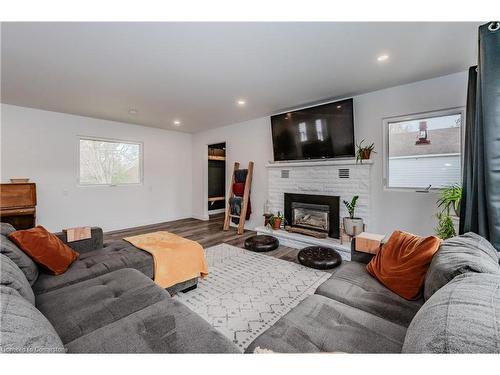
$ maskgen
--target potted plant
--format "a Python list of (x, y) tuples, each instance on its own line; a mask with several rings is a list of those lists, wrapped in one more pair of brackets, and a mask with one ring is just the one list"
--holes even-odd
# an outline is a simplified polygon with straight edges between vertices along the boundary
[(279, 210), (276, 216), (273, 214), (269, 219), (269, 225), (275, 230), (279, 230), (281, 227), (282, 223), (283, 223), (286, 221), (283, 215)]
[(454, 223), (450, 215), (444, 212), (441, 212), (436, 214), (438, 221), (437, 227), (435, 229), (436, 235), (440, 238), (444, 240), (456, 236), (456, 232)]
[(351, 201), (343, 200), (344, 205), (345, 205), (349, 214), (349, 217), (343, 217), (343, 224), (345, 233), (351, 237), (355, 236), (363, 231), (363, 219), (355, 217), (355, 211), (357, 203), (359, 196), (355, 195)]
[(374, 151), (374, 143), (371, 144), (367, 146), (363, 146), (364, 139), (358, 144), (356, 144), (357, 149), (356, 154), (356, 162), (362, 163), (364, 159), (365, 160), (369, 160), (371, 155), (371, 153), (376, 153), (376, 151)]
[[(460, 214), (460, 205), (462, 194), (462, 188), (459, 184), (455, 184), (446, 187), (441, 190), (439, 199), (436, 201), (441, 210), (436, 216), (438, 220), (438, 223), (435, 231), (438, 236), (443, 239), (447, 239), (456, 236), (456, 228), (458, 224), (458, 218)], [(450, 215), (450, 209), (453, 208), (454, 215)]]
[(440, 197), (437, 202), (438, 206), (442, 208), (442, 212), (446, 211), (449, 215), (450, 207), (452, 207), (456, 216), (459, 217), (460, 215), (460, 203), (462, 195), (462, 188), (460, 184), (456, 184), (445, 187), (440, 193)]

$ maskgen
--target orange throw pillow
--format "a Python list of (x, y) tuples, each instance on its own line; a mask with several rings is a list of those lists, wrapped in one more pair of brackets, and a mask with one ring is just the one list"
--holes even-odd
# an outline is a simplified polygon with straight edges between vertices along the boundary
[(441, 244), (441, 240), (436, 236), (422, 237), (400, 231), (394, 231), (388, 241), (377, 254), (368, 264), (366, 268), (368, 272), (389, 289), (407, 300), (414, 300), (420, 298), (427, 270), (434, 255)]
[(43, 226), (38, 226), (28, 230), (21, 230), (11, 233), (8, 237), (13, 242), (37, 263), (43, 267), (50, 273), (54, 275), (58, 275), (64, 273), (73, 262), (78, 258), (79, 254), (65, 244), (55, 235), (49, 232)]

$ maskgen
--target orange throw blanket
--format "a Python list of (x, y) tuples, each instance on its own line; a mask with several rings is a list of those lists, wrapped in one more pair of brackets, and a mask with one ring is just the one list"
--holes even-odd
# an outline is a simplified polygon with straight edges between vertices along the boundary
[(156, 232), (123, 238), (136, 247), (149, 253), (153, 256), (154, 262), (154, 281), (163, 288), (166, 288), (181, 282), (191, 279), (208, 275), (208, 268), (205, 259), (204, 251), (201, 245), (195, 241), (189, 240), (165, 231)]

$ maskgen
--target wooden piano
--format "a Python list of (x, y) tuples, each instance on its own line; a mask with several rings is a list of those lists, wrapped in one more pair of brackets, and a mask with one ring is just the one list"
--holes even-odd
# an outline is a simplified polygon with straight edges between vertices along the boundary
[(16, 230), (27, 229), (34, 227), (36, 222), (36, 183), (2, 183), (0, 186), (0, 221), (10, 223)]

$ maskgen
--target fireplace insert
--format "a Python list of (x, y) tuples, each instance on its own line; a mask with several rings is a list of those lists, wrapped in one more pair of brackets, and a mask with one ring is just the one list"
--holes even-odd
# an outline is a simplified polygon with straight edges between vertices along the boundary
[(331, 196), (304, 194), (299, 194), (285, 193), (284, 210), (285, 218), (289, 226), (303, 228), (313, 230), (320, 232), (327, 233), (329, 237), (339, 238), (339, 204), (340, 198), (337, 196)]
[(292, 220), (290, 223), (291, 226), (299, 226), (316, 230), (328, 233), (329, 231), (329, 207), (325, 205), (306, 204), (298, 202), (292, 202)]

